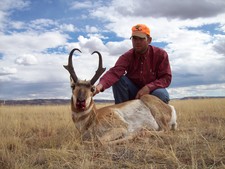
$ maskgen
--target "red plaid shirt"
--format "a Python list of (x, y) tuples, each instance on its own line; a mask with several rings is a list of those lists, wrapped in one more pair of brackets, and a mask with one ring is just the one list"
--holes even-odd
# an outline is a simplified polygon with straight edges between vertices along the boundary
[(113, 67), (106, 72), (100, 79), (99, 83), (101, 83), (102, 84), (104, 89), (111, 87), (114, 83), (118, 81), (122, 75), (126, 75), (130, 80), (140, 88), (144, 87), (146, 84), (149, 88), (151, 93), (154, 89), (161, 88), (165, 88), (169, 86), (171, 82), (172, 76), (170, 65), (167, 53), (163, 50), (157, 47), (156, 47), (149, 45), (148, 50), (143, 54), (136, 54), (133, 49), (130, 50), (121, 56), (119, 58)]

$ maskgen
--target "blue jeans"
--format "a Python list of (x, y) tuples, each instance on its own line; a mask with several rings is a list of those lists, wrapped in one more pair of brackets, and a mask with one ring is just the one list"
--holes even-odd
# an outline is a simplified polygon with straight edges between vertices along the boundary
[[(116, 104), (130, 100), (135, 99), (135, 97), (137, 93), (140, 89), (129, 79), (125, 76), (122, 76), (119, 81), (115, 83), (112, 87), (115, 101), (115, 105)], [(169, 94), (165, 88), (160, 88), (155, 90), (148, 94), (151, 94), (159, 98), (164, 102), (168, 104), (169, 100)]]

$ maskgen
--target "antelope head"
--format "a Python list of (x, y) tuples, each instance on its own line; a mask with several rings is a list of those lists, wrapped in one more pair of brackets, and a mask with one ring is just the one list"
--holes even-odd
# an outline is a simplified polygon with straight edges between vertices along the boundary
[(91, 54), (98, 54), (99, 58), (99, 63), (98, 68), (91, 80), (82, 80), (78, 79), (73, 67), (72, 57), (74, 52), (77, 51), (81, 52), (79, 49), (75, 48), (70, 52), (68, 60), (68, 65), (64, 65), (64, 68), (67, 69), (70, 74), (70, 80), (72, 91), (71, 105), (74, 112), (81, 112), (86, 110), (92, 105), (93, 99), (92, 100), (93, 95), (95, 92), (95, 87), (94, 85), (95, 83), (103, 73), (104, 72), (106, 68), (103, 68), (102, 65), (102, 57), (100, 53), (101, 52), (95, 51)]

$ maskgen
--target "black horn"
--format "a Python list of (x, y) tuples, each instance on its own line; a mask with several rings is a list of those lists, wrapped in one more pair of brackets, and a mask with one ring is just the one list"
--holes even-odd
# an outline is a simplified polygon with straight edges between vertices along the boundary
[(76, 83), (78, 79), (73, 67), (72, 57), (74, 52), (77, 51), (79, 51), (81, 54), (81, 51), (77, 48), (73, 48), (75, 49), (72, 49), (69, 55), (68, 61), (68, 65), (63, 65), (65, 69), (67, 69), (71, 76), (74, 82)]
[(97, 53), (99, 57), (99, 63), (97, 71), (96, 71), (94, 76), (93, 77), (90, 82), (92, 86), (93, 84), (94, 86), (94, 84), (104, 72), (106, 69), (107, 68), (103, 68), (102, 65), (102, 57), (100, 53), (101, 52), (95, 51), (91, 54)]

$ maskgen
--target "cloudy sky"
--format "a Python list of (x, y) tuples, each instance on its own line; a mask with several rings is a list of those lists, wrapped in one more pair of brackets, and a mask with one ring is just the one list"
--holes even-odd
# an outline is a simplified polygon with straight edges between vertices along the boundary
[[(69, 52), (75, 47), (80, 49), (83, 52), (74, 56), (73, 60), (75, 69), (79, 78), (84, 79), (91, 79), (95, 72), (98, 62), (98, 57), (90, 54), (96, 50), (102, 53), (104, 65), (108, 70), (114, 64), (118, 57), (132, 47), (130, 39), (131, 31), (131, 27), (138, 23), (144, 23), (150, 27), (153, 40), (152, 45), (160, 47), (164, 49), (168, 52), (173, 74), (173, 80), (168, 90), (170, 94), (171, 98), (180, 98), (188, 96), (225, 96), (225, 0), (175, 0), (171, 1), (165, 0), (130, 0), (126, 1), (122, 0), (79, 0), (0, 0), (0, 99), (27, 99), (50, 98), (70, 98), (71, 92), (69, 84), (69, 74), (63, 67), (67, 62)], [(102, 93), (98, 94), (96, 98), (113, 99), (111, 88)]]

